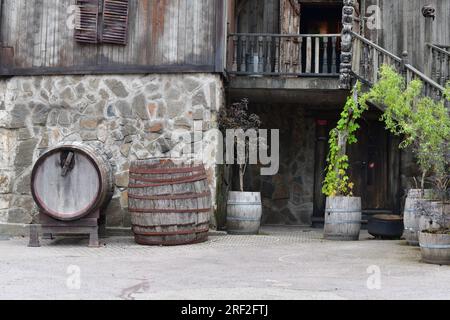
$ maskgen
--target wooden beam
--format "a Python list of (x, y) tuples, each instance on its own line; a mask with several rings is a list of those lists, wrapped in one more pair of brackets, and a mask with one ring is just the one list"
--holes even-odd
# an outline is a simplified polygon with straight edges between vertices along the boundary
[(0, 76), (24, 76), (47, 75), (91, 75), (114, 74), (138, 74), (159, 73), (163, 74), (170, 73), (215, 73), (215, 65), (161, 65), (157, 66), (139, 65), (121, 65), (101, 66), (95, 65), (93, 66), (54, 67), (19, 68), (4, 66), (0, 71)]

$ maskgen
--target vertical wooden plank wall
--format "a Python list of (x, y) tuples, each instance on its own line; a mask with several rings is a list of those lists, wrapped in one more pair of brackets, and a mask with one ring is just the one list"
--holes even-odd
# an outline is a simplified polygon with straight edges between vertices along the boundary
[(372, 41), (378, 41), (379, 45), (400, 57), (405, 48), (408, 51), (410, 62), (421, 71), (424, 71), (425, 29), (425, 19), (422, 14), (422, 8), (426, 5), (432, 5), (436, 10), (436, 18), (433, 24), (433, 31), (432, 38), (434, 43), (450, 45), (450, 1), (446, 0), (365, 0), (366, 4), (366, 8), (370, 5), (377, 4), (381, 7), (382, 23), (382, 29), (376, 33), (370, 32), (365, 35), (369, 35)]
[(237, 25), (237, 33), (268, 33), (275, 34), (279, 33), (279, 6), (280, 0), (267, 0), (263, 1), (259, 0), (237, 0), (236, 3)]
[[(199, 66), (206, 70), (214, 71), (216, 62), (223, 59), (223, 50), (216, 52), (216, 48), (219, 42), (225, 42), (225, 29), (224, 10), (218, 10), (220, 1), (214, 0), (130, 0), (129, 33), (129, 42), (126, 46), (114, 45), (89, 45), (77, 43), (74, 39), (74, 31), (67, 26), (71, 14), (70, 7), (76, 3), (72, 0), (4, 0), (4, 8), (1, 32), (4, 41), (3, 45), (14, 47), (14, 63), (13, 68), (60, 68), (89, 66), (89, 68), (115, 66), (184, 66), (184, 69), (194, 68)], [(219, 25), (224, 30), (217, 30)], [(224, 37), (219, 41), (218, 37)]]

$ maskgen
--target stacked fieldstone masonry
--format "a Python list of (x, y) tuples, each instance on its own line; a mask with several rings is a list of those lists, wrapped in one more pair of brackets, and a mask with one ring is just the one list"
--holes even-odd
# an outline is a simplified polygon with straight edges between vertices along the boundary
[[(203, 131), (216, 127), (216, 115), (224, 100), (222, 81), (220, 76), (208, 74), (177, 75), (77, 76), (59, 76), (15, 77), (5, 80), (0, 80), (0, 224), (28, 224), (32, 222), (37, 212), (30, 191), (30, 175), (34, 161), (48, 148), (64, 141), (81, 141), (91, 144), (106, 152), (113, 166), (116, 188), (114, 197), (107, 210), (107, 226), (112, 227), (130, 227), (130, 220), (127, 211), (127, 195), (128, 173), (130, 161), (137, 159), (144, 159), (165, 154), (171, 150), (174, 144), (170, 135), (175, 129), (183, 129), (193, 131), (194, 121), (201, 121)], [(211, 188), (214, 195), (216, 180), (215, 155), (212, 151), (209, 156), (203, 159), (206, 165)]]

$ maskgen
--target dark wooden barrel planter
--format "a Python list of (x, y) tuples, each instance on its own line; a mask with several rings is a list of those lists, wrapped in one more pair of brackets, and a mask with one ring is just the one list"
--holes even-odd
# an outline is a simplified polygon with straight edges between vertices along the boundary
[(418, 234), (420, 227), (420, 218), (422, 214), (420, 207), (420, 201), (424, 199), (431, 199), (433, 191), (428, 189), (423, 191), (419, 189), (410, 189), (408, 193), (407, 197), (405, 201), (404, 214), (404, 237), (409, 245), (414, 246), (418, 246), (419, 244)]
[(258, 234), (260, 227), (262, 212), (261, 194), (258, 192), (229, 192), (227, 204), (227, 232), (231, 234), (245, 234), (249, 235), (254, 234)]
[(129, 208), (136, 243), (144, 245), (162, 245), (166, 246), (198, 243), (206, 241), (208, 237), (211, 208), (211, 195), (204, 166), (196, 164), (159, 158), (143, 161), (132, 162), (130, 169), (129, 196)]
[(327, 197), (326, 203), (324, 233), (324, 238), (328, 240), (345, 241), (350, 241), (359, 240), (361, 225), (362, 212), (361, 209), (361, 198), (355, 197)]
[(31, 189), (33, 197), (41, 212), (57, 220), (66, 221), (71, 221), (80, 219), (92, 212), (102, 209), (107, 205), (113, 194), (113, 176), (110, 164), (102, 152), (89, 145), (74, 142), (56, 146), (46, 152), (38, 159), (33, 168), (31, 178)]

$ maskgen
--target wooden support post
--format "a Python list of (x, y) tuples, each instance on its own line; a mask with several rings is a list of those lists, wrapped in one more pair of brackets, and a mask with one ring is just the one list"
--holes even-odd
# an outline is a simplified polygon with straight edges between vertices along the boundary
[(31, 224), (30, 227), (29, 242), (28, 247), (40, 247), (39, 234), (40, 225), (35, 224)]
[(408, 57), (408, 52), (406, 51), (405, 50), (402, 54), (402, 60), (401, 67), (401, 71), (405, 78), (406, 76), (407, 78), (407, 70), (406, 66), (409, 62)]
[(314, 203), (313, 224), (319, 224), (323, 223), (324, 214), (325, 210), (325, 197), (322, 192), (322, 188), (323, 182), (325, 178), (325, 169), (326, 165), (327, 151), (329, 131), (329, 125), (328, 120), (322, 119), (317, 119), (316, 124), (316, 133), (315, 156), (314, 162), (315, 166), (314, 171)]
[(237, 62), (238, 58), (238, 38), (235, 34), (235, 36), (233, 36), (233, 55), (232, 70), (233, 72), (237, 72), (238, 70)]
[(307, 37), (307, 41), (306, 56), (306, 73), (311, 73), (312, 67), (311, 69), (312, 61), (312, 41), (311, 37)]
[(241, 72), (245, 72), (247, 71), (246, 62), (247, 64), (246, 58), (247, 44), (247, 40), (246, 36), (241, 36), (241, 66), (240, 70)]
[(344, 4), (342, 12), (342, 18), (343, 26), (341, 40), (341, 53), (340, 76), (340, 88), (345, 89), (350, 89), (351, 85), (352, 53), (352, 36), (353, 20), (355, 9), (355, 0), (343, 0)]
[(281, 54), (280, 50), (280, 46), (281, 38), (276, 39), (275, 37), (275, 72), (277, 73), (281, 72), (280, 61), (280, 54)]
[(260, 36), (258, 38), (258, 73), (260, 73), (264, 72), (264, 65), (265, 61), (264, 60), (265, 58), (263, 52), (263, 44), (264, 46), (263, 38), (264, 37)]
[(303, 38), (301, 37), (299, 37), (298, 50), (298, 72), (301, 74), (303, 71), (302, 51), (303, 49)]
[[(432, 62), (433, 64), (432, 48), (427, 46), (426, 44), (432, 44), (433, 34), (433, 25), (434, 17), (429, 16), (425, 16), (425, 14), (424, 13), (425, 19), (425, 47), (426, 45), (424, 59), (425, 59), (424, 63), (425, 67), (425, 73), (428, 77), (432, 78)], [(422, 11), (424, 10), (423, 8)]]
[(337, 37), (332, 37), (332, 44), (331, 61), (331, 72), (332, 74), (336, 74), (337, 72), (337, 63), (336, 58), (337, 60), (337, 54), (336, 50), (337, 46)]
[(323, 40), (324, 48), (323, 63), (322, 72), (326, 74), (330, 73), (329, 72), (328, 67), (328, 37), (324, 37)]
[(320, 67), (319, 63), (320, 59), (320, 37), (316, 37), (315, 40), (315, 63), (314, 61), (315, 67), (315, 72), (317, 75), (320, 71)]
[(266, 67), (265, 71), (268, 72), (272, 72), (272, 47), (273, 49), (272, 42), (272, 37), (268, 36), (266, 37), (267, 51)]

